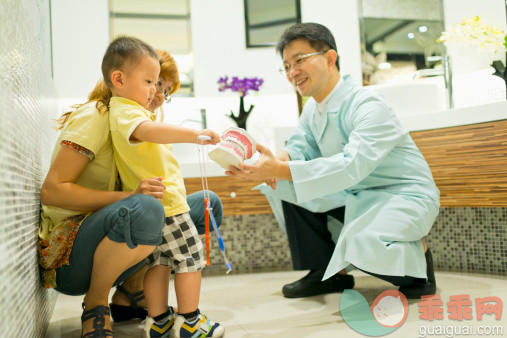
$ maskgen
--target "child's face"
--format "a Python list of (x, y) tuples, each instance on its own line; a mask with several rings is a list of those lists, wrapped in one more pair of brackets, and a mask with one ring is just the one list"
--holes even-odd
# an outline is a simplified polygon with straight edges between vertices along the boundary
[(160, 71), (160, 65), (158, 60), (148, 56), (144, 56), (136, 67), (125, 74), (124, 87), (117, 93), (121, 96), (135, 101), (148, 110), (150, 103), (156, 92), (156, 84), (158, 80)]

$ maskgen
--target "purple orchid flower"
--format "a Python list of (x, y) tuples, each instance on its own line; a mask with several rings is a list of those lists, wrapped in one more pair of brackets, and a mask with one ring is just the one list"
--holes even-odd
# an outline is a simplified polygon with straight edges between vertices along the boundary
[(264, 80), (256, 77), (252, 78), (244, 78), (240, 79), (236, 76), (232, 77), (231, 82), (229, 82), (228, 76), (224, 76), (219, 79), (217, 83), (219, 84), (219, 91), (222, 92), (226, 90), (230, 90), (239, 93), (241, 97), (245, 97), (250, 90), (259, 91), (260, 86), (263, 84)]

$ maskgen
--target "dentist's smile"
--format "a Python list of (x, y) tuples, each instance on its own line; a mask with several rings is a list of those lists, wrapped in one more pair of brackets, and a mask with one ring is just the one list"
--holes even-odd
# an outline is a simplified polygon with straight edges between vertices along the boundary
[(295, 87), (297, 88), (301, 88), (306, 82), (308, 79), (309, 78), (304, 78), (302, 79), (294, 80), (293, 82)]

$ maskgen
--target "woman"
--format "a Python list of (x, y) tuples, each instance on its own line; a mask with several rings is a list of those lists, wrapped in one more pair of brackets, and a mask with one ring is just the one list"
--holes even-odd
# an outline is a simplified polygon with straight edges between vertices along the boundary
[[(102, 336), (112, 336), (109, 314), (108, 297), (111, 286), (119, 284), (131, 277), (124, 285), (127, 295), (134, 293), (136, 300), (142, 299), (142, 281), (144, 260), (161, 240), (161, 231), (164, 221), (164, 211), (157, 199), (161, 199), (164, 186), (158, 178), (143, 179), (135, 192), (122, 192), (117, 182), (118, 175), (115, 167), (108, 120), (108, 104), (112, 94), (99, 83), (90, 95), (88, 103), (77, 106), (75, 111), (63, 115), (59, 120), (61, 132), (53, 153), (51, 166), (41, 190), (42, 216), (38, 242), (39, 256), (44, 286), (69, 295), (85, 295), (83, 306), (83, 334), (92, 333)], [(161, 79), (158, 89), (155, 109), (162, 105), (163, 99), (179, 88), (178, 69), (169, 54), (162, 52)], [(201, 224), (199, 209), (203, 210), (203, 201), (196, 210), (195, 205), (201, 198), (197, 194), (189, 197), (196, 224)], [(212, 195), (216, 214), (221, 220), (221, 206), (217, 195)], [(116, 293), (112, 304), (122, 305), (122, 297)]]

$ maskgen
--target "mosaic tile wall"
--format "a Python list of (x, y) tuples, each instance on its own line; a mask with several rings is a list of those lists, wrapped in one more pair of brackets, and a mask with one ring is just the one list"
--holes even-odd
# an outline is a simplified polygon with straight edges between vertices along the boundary
[[(261, 214), (257, 215), (224, 216), (220, 231), (224, 241), (226, 254), (228, 259), (232, 265), (234, 273), (247, 273), (265, 271), (269, 271), (292, 270), (292, 265), (287, 238), (279, 226), (276, 220), (272, 214)], [(223, 273), (227, 270), (216, 240), (214, 234), (210, 232), (210, 258), (211, 264), (204, 270), (203, 274), (219, 274)]]
[(50, 129), (50, 118), (56, 110), (54, 86), (51, 75), (50, 19), (49, 0), (20, 0), (18, 1), (2, 1), (0, 16), (1, 33), (0, 38), (0, 305), (0, 336), (5, 337), (43, 337), (51, 316), (56, 298), (56, 293), (43, 290), (40, 285), (35, 243), (40, 211), (39, 191), (49, 164), (51, 151), (56, 133)]
[[(436, 270), (446, 271), (476, 272), (503, 275), (507, 275), (507, 208), (441, 208), (440, 213), (427, 239), (428, 244), (431, 248)], [(291, 270), (292, 266), (287, 240), (272, 214), (258, 215), (234, 216), (225, 217), (220, 230), (225, 243), (227, 256), (233, 266), (234, 273), (248, 273), (253, 272)], [(220, 274), (226, 271), (216, 240), (211, 234), (211, 265), (204, 270), (204, 275)]]
[(427, 241), (432, 251), (436, 270), (477, 272), (503, 275), (507, 275), (507, 208), (468, 208), (450, 208), (442, 209), (428, 237)]

